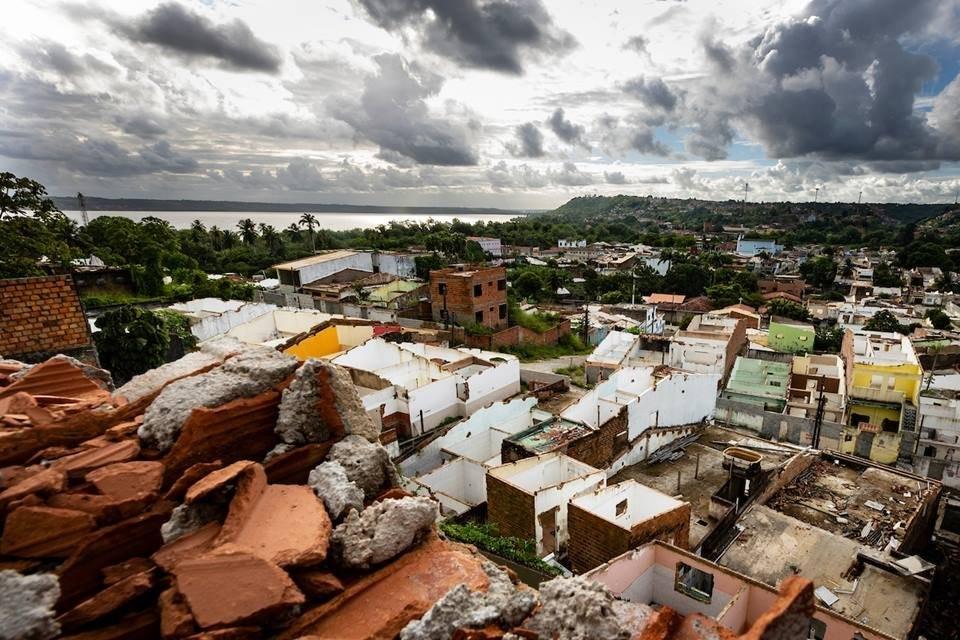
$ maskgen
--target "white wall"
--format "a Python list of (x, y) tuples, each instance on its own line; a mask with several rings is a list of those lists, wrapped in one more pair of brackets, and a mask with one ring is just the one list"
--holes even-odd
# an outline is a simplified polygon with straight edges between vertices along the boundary
[(712, 340), (701, 340), (693, 338), (675, 337), (670, 345), (670, 366), (692, 372), (699, 373), (717, 373), (722, 375), (725, 371), (727, 342)]
[(486, 502), (485, 467), (479, 464), (460, 458), (442, 466), (426, 475), (418, 477), (413, 481), (428, 488), (447, 511), (459, 514), (472, 507)]
[[(413, 434), (418, 435), (436, 427), (447, 418), (461, 415), (461, 404), (457, 397), (457, 386), (459, 378), (455, 375), (435, 381), (416, 389), (408, 390), (407, 394), (410, 420)], [(423, 411), (423, 430), (421, 430), (421, 411)]]
[[(275, 305), (263, 303), (248, 302), (240, 304), (234, 308), (227, 308), (222, 311), (205, 313), (201, 312), (191, 322), (191, 333), (201, 342), (226, 333), (237, 326), (269, 313), (277, 309)], [(180, 305), (174, 305), (170, 308), (179, 309)], [(226, 301), (227, 305), (238, 301)], [(191, 301), (186, 304), (205, 301)]]
[(568, 538), (567, 517), (567, 507), (571, 498), (593, 491), (598, 487), (604, 486), (606, 482), (606, 477), (603, 471), (598, 470), (584, 477), (568, 481), (558, 485), (539, 490), (535, 494), (535, 529), (538, 551), (542, 557), (555, 551), (551, 549), (545, 549), (543, 543), (543, 533), (539, 518), (539, 515), (559, 506), (556, 518), (557, 528), (557, 543), (560, 547), (564, 547)]
[(520, 365), (518, 360), (514, 359), (502, 362), (497, 365), (475, 374), (466, 379), (468, 391), (468, 398), (464, 408), (466, 414), (468, 415), (490, 403), (506, 399), (520, 392)]
[(636, 401), (628, 407), (628, 439), (634, 440), (650, 427), (670, 427), (696, 423), (713, 415), (716, 405), (717, 385), (720, 379), (720, 374), (687, 374), (676, 372), (667, 378), (661, 379), (651, 388), (641, 394)]
[[(616, 398), (620, 392), (620, 398), (627, 399), (621, 392), (629, 394), (638, 395), (651, 386), (653, 369), (649, 367), (641, 367), (637, 368), (627, 367), (620, 370), (611, 375), (609, 379), (600, 383), (573, 405), (562, 412), (561, 416), (572, 421), (581, 422), (593, 427), (597, 427), (619, 412), (620, 407), (610, 402), (609, 398)], [(598, 423), (598, 408), (601, 410)]]
[(299, 270), (301, 286), (309, 283), (345, 269), (354, 269), (364, 271), (373, 272), (372, 253), (361, 252), (352, 255), (336, 259), (329, 260), (305, 267)]

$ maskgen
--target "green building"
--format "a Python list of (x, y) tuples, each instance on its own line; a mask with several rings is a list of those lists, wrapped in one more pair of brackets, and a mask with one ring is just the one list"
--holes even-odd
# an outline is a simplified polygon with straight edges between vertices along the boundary
[(737, 357), (726, 387), (720, 396), (733, 401), (756, 405), (768, 411), (782, 412), (785, 407), (791, 363), (769, 361), (742, 357)]
[(813, 325), (806, 323), (780, 317), (773, 317), (770, 322), (767, 342), (770, 348), (780, 352), (802, 354), (812, 352), (815, 336), (815, 329)]

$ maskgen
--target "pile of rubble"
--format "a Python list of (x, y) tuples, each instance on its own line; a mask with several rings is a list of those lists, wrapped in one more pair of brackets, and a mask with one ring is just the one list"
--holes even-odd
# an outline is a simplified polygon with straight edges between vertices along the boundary
[(313, 360), (302, 363), (273, 350), (222, 340), (137, 377), (115, 391), (107, 373), (61, 356), (35, 366), (0, 360), (0, 638), (46, 639), (59, 636), (92, 639), (140, 637), (185, 638), (464, 638), (631, 638), (659, 628), (664, 639), (680, 628), (681, 617), (666, 625), (649, 619), (648, 609), (615, 600), (604, 588), (579, 578), (553, 580), (536, 593), (469, 547), (442, 540), (436, 532), (437, 504), (430, 499), (407, 495), (348, 374), (334, 365)]

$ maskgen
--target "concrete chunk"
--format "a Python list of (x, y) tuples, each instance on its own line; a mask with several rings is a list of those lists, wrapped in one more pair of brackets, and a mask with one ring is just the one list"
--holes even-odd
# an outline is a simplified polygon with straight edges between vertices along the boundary
[(337, 521), (351, 509), (362, 511), (364, 502), (364, 492), (353, 482), (349, 478), (344, 468), (338, 461), (327, 461), (318, 466), (310, 472), (308, 480), (309, 485), (323, 502), (331, 518)]
[(173, 446), (184, 424), (195, 409), (217, 407), (233, 400), (256, 396), (285, 380), (298, 366), (298, 360), (266, 347), (251, 347), (242, 353), (229, 359), (221, 366), (202, 374), (181, 379), (166, 386), (146, 410), (143, 423), (137, 433), (144, 445), (165, 452)]
[(570, 578), (556, 578), (540, 585), (541, 606), (534, 615), (523, 623), (525, 627), (545, 638), (557, 637), (572, 640), (630, 640), (634, 631), (629, 624), (616, 615), (617, 602), (611, 592), (602, 585), (580, 577)]
[(339, 463), (344, 470), (348, 478), (362, 490), (367, 500), (372, 500), (384, 489), (399, 485), (398, 475), (390, 459), (389, 453), (378, 443), (372, 443), (359, 436), (351, 435), (333, 445), (328, 456), (328, 460)]
[(350, 511), (343, 523), (334, 529), (332, 540), (332, 550), (335, 561), (344, 567), (365, 569), (392, 559), (405, 551), (432, 528), (439, 514), (437, 503), (428, 498), (418, 497), (396, 500), (390, 499), (375, 503), (359, 514), (355, 511)]
[(12, 570), (1, 570), (0, 575), (0, 640), (45, 640), (56, 637), (60, 631), (59, 625), (55, 620), (54, 607), (60, 595), (58, 579), (54, 574), (41, 574), (26, 576)]

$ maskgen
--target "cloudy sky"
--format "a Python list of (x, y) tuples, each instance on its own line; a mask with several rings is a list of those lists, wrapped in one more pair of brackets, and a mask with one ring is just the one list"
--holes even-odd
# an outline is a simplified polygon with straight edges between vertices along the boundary
[(5, 3), (0, 28), (0, 169), (38, 178), (55, 194), (276, 201), (543, 208), (557, 206), (574, 195), (629, 193), (711, 198), (741, 197), (748, 181), (751, 199), (810, 201), (818, 187), (820, 199), (874, 201), (953, 202), (960, 181), (960, 0), (374, 0), (245, 0), (82, 2), (21, 0)]

